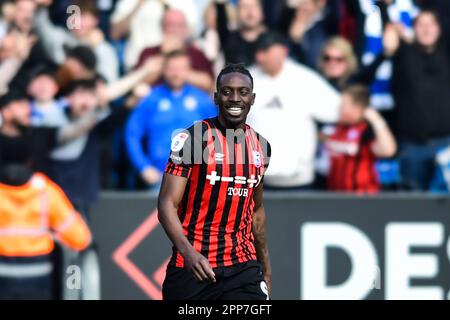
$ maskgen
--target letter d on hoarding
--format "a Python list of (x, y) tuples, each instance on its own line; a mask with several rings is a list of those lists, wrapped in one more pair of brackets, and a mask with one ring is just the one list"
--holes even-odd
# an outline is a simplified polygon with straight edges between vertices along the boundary
[[(376, 250), (367, 236), (358, 229), (348, 224), (342, 223), (304, 223), (301, 229), (301, 299), (364, 299), (373, 288), (374, 282), (374, 267), (378, 265)], [(342, 249), (350, 257), (351, 265), (351, 269), (349, 277), (342, 283), (337, 285), (327, 285), (327, 248), (333, 248)]]

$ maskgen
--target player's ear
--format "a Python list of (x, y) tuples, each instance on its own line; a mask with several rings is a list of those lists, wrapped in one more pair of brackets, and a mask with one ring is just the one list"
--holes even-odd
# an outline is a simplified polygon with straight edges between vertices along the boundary
[(218, 105), (218, 95), (217, 91), (215, 92), (214, 93), (214, 98), (213, 96), (214, 103), (217, 107)]
[(255, 101), (256, 95), (257, 94), (253, 93), (251, 103), (251, 105), (253, 105)]

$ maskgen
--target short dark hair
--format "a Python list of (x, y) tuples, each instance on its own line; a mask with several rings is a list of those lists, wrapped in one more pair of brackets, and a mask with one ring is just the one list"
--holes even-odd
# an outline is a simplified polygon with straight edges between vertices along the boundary
[(218, 91), (219, 87), (219, 84), (221, 80), (222, 77), (227, 74), (234, 73), (240, 73), (250, 78), (252, 87), (254, 83), (253, 78), (251, 74), (248, 69), (247, 69), (243, 63), (229, 63), (222, 69), (217, 78), (216, 87)]
[(421, 10), (418, 15), (414, 18), (413, 23), (414, 27), (415, 26), (420, 18), (421, 17), (426, 14), (431, 14), (436, 20), (440, 27), (442, 25), (439, 13), (435, 10), (430, 8), (426, 8), (422, 10)]
[(25, 91), (21, 88), (11, 88), (4, 94), (0, 96), (0, 110), (9, 106), (11, 103), (28, 99), (28, 97)]
[(82, 14), (87, 14), (85, 13), (91, 14), (97, 18), (99, 18), (100, 15), (98, 7), (96, 3), (96, 1), (88, 0), (72, 0), (70, 5), (74, 5), (78, 7), (79, 7)]
[(97, 60), (94, 51), (89, 47), (84, 45), (81, 45), (70, 48), (65, 48), (67, 58), (72, 58), (78, 60), (83, 66), (89, 70), (94, 71), (96, 68), (97, 64)]
[(77, 90), (82, 89), (91, 91), (95, 91), (97, 86), (97, 78), (93, 78), (91, 79), (86, 79), (76, 80), (71, 82), (68, 87), (65, 91), (65, 95), (69, 95), (76, 91)]
[(342, 93), (344, 94), (348, 94), (352, 99), (354, 103), (359, 105), (365, 108), (369, 106), (370, 104), (370, 91), (368, 87), (360, 84), (355, 84), (347, 86)]
[(264, 51), (275, 45), (281, 45), (285, 47), (289, 47), (289, 43), (287, 38), (281, 33), (277, 31), (274, 31), (270, 30), (272, 31), (267, 31), (261, 34), (258, 38), (256, 42), (256, 51)]
[(56, 70), (53, 68), (47, 65), (43, 64), (39, 64), (30, 70), (27, 74), (27, 84), (29, 84), (36, 78), (40, 76), (48, 76), (56, 81)]

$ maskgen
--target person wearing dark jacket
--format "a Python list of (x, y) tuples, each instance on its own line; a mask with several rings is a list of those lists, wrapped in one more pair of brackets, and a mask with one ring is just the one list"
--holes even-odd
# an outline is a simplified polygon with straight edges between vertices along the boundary
[(278, 25), (278, 30), (290, 39), (290, 53), (293, 58), (299, 62), (306, 65), (311, 68), (317, 69), (318, 57), (327, 39), (338, 34), (339, 28), (339, 1), (315, 0), (288, 0), (281, 14)]
[(26, 36), (31, 40), (30, 49), (27, 55), (14, 78), (11, 80), (10, 87), (25, 87), (28, 72), (38, 64), (42, 64), (53, 68), (55, 65), (47, 54), (41, 40), (37, 35), (37, 33), (33, 25), (33, 16), (36, 11), (36, 2), (32, 0), (19, 0), (14, 2), (14, 10), (13, 19), (8, 26), (8, 33), (5, 38), (3, 44), (18, 41), (18, 36)]
[(52, 149), (76, 139), (94, 126), (97, 121), (99, 111), (95, 110), (86, 113), (76, 121), (69, 124), (61, 124), (61, 126), (47, 127), (31, 127), (31, 120), (32, 109), (25, 92), (16, 88), (10, 90), (5, 94), (0, 97), (0, 153), (3, 157), (7, 155), (5, 150), (11, 150), (15, 145), (19, 146), (24, 143), (28, 145), (31, 153), (30, 162), (30, 166), (33, 171), (38, 171), (48, 175), (50, 169), (49, 156)]
[[(404, 187), (415, 190), (427, 190), (435, 170), (435, 156), (438, 150), (450, 144), (450, 53), (449, 48), (441, 37), (441, 29), (436, 12), (426, 10), (420, 13), (415, 22), (414, 27), (416, 39), (412, 44), (402, 43), (393, 36), (391, 41), (398, 43), (398, 48), (394, 57), (393, 84), (392, 88), (396, 106), (395, 113), (395, 130), (400, 147), (400, 166)], [(395, 34), (396, 30), (392, 29), (391, 33)]]
[(262, 5), (260, 0), (240, 0), (237, 6), (238, 24), (238, 30), (232, 31), (229, 29), (226, 8), (226, 0), (215, 0), (217, 13), (217, 21), (219, 36), (222, 48), (224, 52), (226, 63), (243, 63), (248, 66), (253, 64), (255, 61), (256, 47), (258, 38), (266, 29), (264, 22), (264, 15)]
[[(84, 216), (88, 217), (90, 206), (97, 198), (100, 188), (100, 169), (101, 141), (113, 133), (116, 128), (127, 119), (129, 111), (126, 107), (120, 107), (111, 111), (103, 107), (100, 121), (88, 132), (73, 140), (53, 150), (50, 156), (51, 160), (51, 164), (50, 177), (62, 188), (74, 205)], [(96, 90), (100, 80), (94, 79), (74, 81), (68, 89), (67, 94), (67, 98), (69, 106), (66, 110), (66, 122), (71, 123), (82, 117), (87, 113), (99, 107), (99, 101)]]

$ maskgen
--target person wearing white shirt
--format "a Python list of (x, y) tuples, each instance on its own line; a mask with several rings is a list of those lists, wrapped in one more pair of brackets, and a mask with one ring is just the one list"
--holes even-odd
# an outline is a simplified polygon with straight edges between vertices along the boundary
[(258, 41), (256, 58), (257, 64), (250, 69), (254, 79), (257, 98), (248, 119), (249, 123), (267, 139), (271, 141), (272, 149), (271, 165), (268, 170), (265, 179), (265, 185), (272, 188), (303, 189), (309, 189), (314, 181), (314, 159), (318, 139), (315, 121), (326, 123), (336, 122), (338, 118), (340, 99), (338, 92), (315, 72), (308, 68), (295, 62), (288, 57), (288, 50), (286, 41), (282, 35), (274, 32), (267, 32), (261, 36)]
[(140, 53), (146, 48), (161, 45), (162, 37), (161, 20), (163, 16), (165, 6), (179, 10), (183, 12), (187, 19), (191, 32), (197, 31), (196, 26), (199, 19), (198, 8), (194, 0), (119, 0), (115, 9), (111, 17), (111, 38), (117, 40), (128, 35), (127, 45), (125, 51), (125, 65), (127, 69), (134, 67), (138, 60)]

